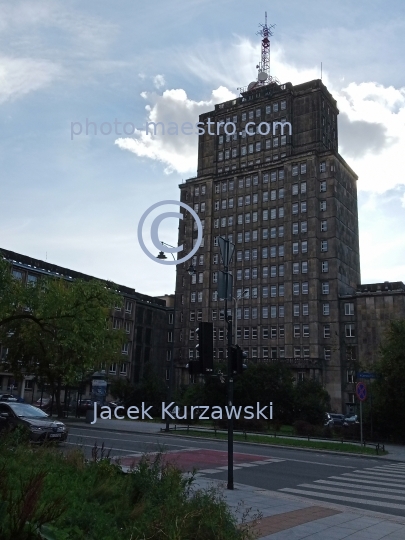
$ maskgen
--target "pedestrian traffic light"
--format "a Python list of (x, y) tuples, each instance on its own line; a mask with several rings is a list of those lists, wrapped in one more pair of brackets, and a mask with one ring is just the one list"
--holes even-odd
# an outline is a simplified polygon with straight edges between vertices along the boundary
[(236, 345), (231, 347), (231, 359), (232, 371), (235, 373), (243, 373), (244, 369), (247, 367), (244, 363), (245, 358), (247, 358), (247, 353), (243, 351), (240, 347), (241, 346)]
[(196, 347), (199, 353), (199, 357), (200, 373), (204, 374), (209, 373), (213, 371), (213, 323), (207, 322), (200, 322), (196, 332), (199, 342)]

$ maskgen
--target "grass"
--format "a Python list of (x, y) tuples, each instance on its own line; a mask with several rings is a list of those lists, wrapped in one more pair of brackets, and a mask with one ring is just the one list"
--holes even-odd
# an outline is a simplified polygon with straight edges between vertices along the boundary
[[(321, 441), (285, 438), (277, 436), (273, 437), (264, 435), (248, 434), (244, 435), (238, 433), (234, 433), (234, 441), (248, 442), (272, 445), (289, 446), (297, 448), (310, 448), (322, 450), (330, 450), (365, 455), (376, 455), (376, 450), (372, 447), (362, 447), (359, 445), (348, 443), (344, 443), (333, 441)], [(227, 434), (223, 432), (212, 433), (202, 432), (190, 429), (187, 433), (188, 436), (199, 437), (205, 437), (209, 436), (218, 439), (227, 440)], [(171, 431), (171, 433), (177, 435), (184, 435), (185, 430)], [(379, 455), (385, 455), (389, 452), (379, 450)]]

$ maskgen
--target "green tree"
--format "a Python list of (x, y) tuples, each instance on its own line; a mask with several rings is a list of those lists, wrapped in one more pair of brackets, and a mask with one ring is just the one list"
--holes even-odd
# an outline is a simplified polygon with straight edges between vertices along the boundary
[(271, 402), (273, 403), (273, 417), (274, 421), (282, 423), (291, 423), (293, 419), (294, 405), (294, 395), (293, 378), (291, 372), (288, 367), (280, 363), (269, 364), (261, 363), (259, 364), (250, 364), (244, 373), (235, 378), (235, 404), (244, 406), (255, 405), (259, 401), (263, 406)]
[(103, 364), (108, 364), (119, 361), (124, 335), (123, 331), (112, 330), (110, 320), (110, 310), (123, 300), (119, 294), (107, 284), (97, 280), (69, 282), (62, 278), (46, 277), (27, 287), (8, 276), (3, 263), (0, 281), (2, 301), (0, 306), (1, 334), (2, 343), (9, 349), (7, 360), (9, 369), (18, 378), (28, 373), (48, 382), (56, 401), (58, 415), (62, 415), (62, 407), (60, 397), (61, 391), (65, 385), (75, 385), (91, 371)]
[(330, 408), (330, 397), (328, 393), (317, 380), (305, 379), (297, 384), (294, 389), (294, 416), (295, 420), (301, 420), (315, 425), (324, 423), (325, 414)]
[(384, 340), (380, 349), (381, 354), (380, 359), (376, 366), (377, 380), (372, 384), (373, 406), (373, 414), (378, 432), (382, 436), (405, 442), (405, 393), (403, 389), (405, 388), (405, 319), (399, 320), (391, 321)]

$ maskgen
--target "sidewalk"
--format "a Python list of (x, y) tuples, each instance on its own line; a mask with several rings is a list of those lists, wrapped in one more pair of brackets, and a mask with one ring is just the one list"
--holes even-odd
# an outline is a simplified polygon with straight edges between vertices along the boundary
[[(261, 540), (299, 540), (303, 537), (307, 540), (324, 540), (328, 538), (335, 540), (343, 539), (360, 540), (403, 540), (405, 536), (405, 517), (400, 517), (369, 511), (316, 501), (309, 501), (296, 497), (239, 484), (235, 484), (235, 490), (227, 490), (224, 483), (196, 475), (195, 488), (206, 488), (212, 486), (219, 490), (241, 525), (244, 512), (249, 511), (244, 522), (249, 524)], [(262, 517), (258, 521), (254, 521), (259, 511)]]
[[(105, 420), (98, 418), (96, 424), (86, 424), (84, 418), (68, 418), (63, 421), (69, 426), (79, 428), (82, 426), (96, 430), (113, 431), (118, 431), (132, 433), (140, 433), (161, 434), (166, 427), (166, 423), (160, 423), (141, 421), (119, 420)], [(401, 445), (388, 444), (384, 447), (389, 453), (385, 456), (375, 456), (376, 458), (390, 460), (405, 462), (405, 446)], [(279, 445), (273, 445), (278, 448), (289, 448), (298, 450), (313, 451), (313, 450), (304, 448), (290, 447)], [(213, 438), (213, 433), (207, 433), (207, 438)], [(170, 423), (170, 429), (173, 429), (175, 423)], [(243, 441), (237, 441), (238, 444), (244, 444)], [(342, 452), (333, 452), (339, 454), (345, 454)], [(187, 437), (186, 431), (183, 436)], [(254, 445), (257, 443), (246, 443)], [(182, 424), (181, 429), (182, 431), (184, 427)], [(349, 454), (354, 456), (359, 454)], [(272, 446), (270, 443), (266, 446)], [(331, 452), (327, 450), (325, 452)]]

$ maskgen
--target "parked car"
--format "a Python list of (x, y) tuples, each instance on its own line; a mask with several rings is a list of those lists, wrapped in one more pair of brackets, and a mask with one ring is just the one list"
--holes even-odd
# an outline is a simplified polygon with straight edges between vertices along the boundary
[(338, 426), (344, 426), (344, 427), (348, 425), (343, 414), (331, 413), (326, 413), (326, 417), (325, 426), (331, 426), (329, 427)]
[(57, 441), (56, 442), (66, 441), (68, 434), (68, 430), (65, 424), (59, 421), (54, 421), (42, 410), (29, 404), (13, 402), (0, 402), (0, 430), (13, 430), (19, 425), (26, 426), (29, 430), (31, 442)]
[(87, 410), (92, 409), (94, 408), (94, 404), (92, 400), (90, 399), (80, 399), (77, 405), (77, 414), (80, 415), (85, 415), (87, 411)]
[(17, 397), (11, 394), (1, 394), (0, 397), (0, 401), (9, 402), (16, 402), (18, 401)]
[(50, 408), (52, 402), (52, 398), (50, 397), (45, 397), (47, 398), (42, 397), (36, 401), (35, 406), (41, 409), (46, 410)]

